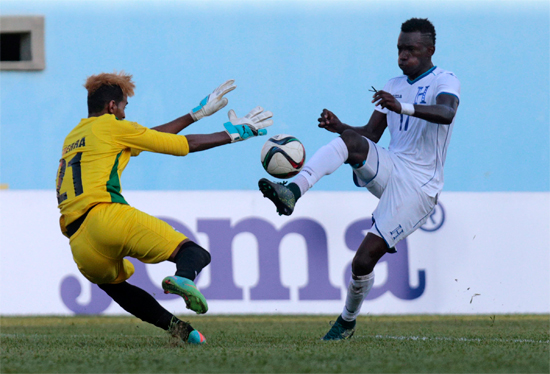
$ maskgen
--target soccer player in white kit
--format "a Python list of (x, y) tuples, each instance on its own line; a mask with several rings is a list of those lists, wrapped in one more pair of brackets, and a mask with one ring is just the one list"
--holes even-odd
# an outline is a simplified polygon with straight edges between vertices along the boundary
[[(354, 181), (357, 186), (366, 188), (380, 200), (373, 214), (373, 225), (360, 245), (352, 262), (352, 278), (349, 283), (344, 310), (322, 340), (340, 340), (350, 338), (354, 332), (357, 317), (364, 299), (374, 284), (374, 266), (385, 253), (395, 252), (395, 245), (423, 225), (433, 210), (443, 186), (443, 169), (460, 96), (460, 82), (454, 74), (433, 65), (431, 58), (435, 51), (435, 28), (428, 19), (411, 18), (402, 24), (398, 42), (398, 64), (404, 74), (390, 80), (383, 89), (374, 93), (375, 110), (367, 124), (361, 127), (353, 127), (343, 123), (331, 111), (324, 109), (319, 120), (319, 127), (341, 135), (318, 150), (306, 164), (301, 172), (287, 185), (272, 182), (264, 178), (259, 181), (259, 188), (276, 206), (279, 214), (289, 215), (293, 212), (296, 201), (322, 177), (330, 174), (345, 163), (352, 167)], [(386, 128), (390, 130), (391, 139), (388, 149), (376, 145)]]

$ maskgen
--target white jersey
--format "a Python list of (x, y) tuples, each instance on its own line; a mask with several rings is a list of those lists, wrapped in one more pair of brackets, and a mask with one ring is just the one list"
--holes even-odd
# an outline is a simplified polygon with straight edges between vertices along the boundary
[[(454, 121), (449, 125), (442, 125), (411, 116), (399, 114), (376, 106), (377, 110), (387, 115), (387, 122), (391, 137), (388, 150), (403, 160), (421, 187), (429, 196), (434, 197), (442, 190), (444, 181), (443, 169), (453, 127)], [(435, 105), (437, 96), (441, 94), (455, 95), (460, 101), (460, 82), (453, 73), (439, 68), (434, 67), (411, 82), (405, 75), (391, 79), (384, 87), (384, 91), (389, 92), (400, 102), (421, 105)]]

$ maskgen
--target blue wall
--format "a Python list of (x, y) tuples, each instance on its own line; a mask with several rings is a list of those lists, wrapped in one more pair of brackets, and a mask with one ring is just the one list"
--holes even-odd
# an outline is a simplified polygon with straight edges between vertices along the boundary
[[(239, 87), (228, 95), (229, 105), (224, 110), (195, 124), (182, 133), (207, 133), (219, 131), (231, 107), (241, 116), (258, 104), (274, 112), (275, 125), (269, 129), (269, 134), (286, 133), (300, 137), (309, 155), (335, 136), (315, 126), (322, 108), (332, 109), (347, 124), (364, 125), (373, 111), (369, 86), (382, 87), (389, 78), (402, 74), (397, 65), (396, 43), (401, 23), (411, 17), (429, 17), (437, 30), (437, 50), (433, 60), (436, 65), (454, 72), (462, 82), (462, 96), (445, 170), (447, 191), (549, 191), (550, 7), (548, 2), (451, 2), (447, 1), (393, 2), (339, 2), (321, 1), (237, 2), (125, 1), (117, 2), (1, 0), (1, 15), (44, 15), (46, 24), (46, 70), (39, 72), (0, 72), (1, 127), (0, 152), (0, 183), (7, 183), (13, 189), (53, 189), (63, 138), (87, 114), (84, 80), (88, 75), (122, 69), (133, 74), (137, 87), (126, 113), (128, 118), (151, 128), (186, 113), (217, 86), (231, 77)], [(123, 188), (141, 190), (256, 189), (258, 179), (266, 175), (258, 159), (264, 139), (254, 139), (181, 158), (146, 153), (132, 160), (122, 178)], [(347, 165), (317, 184), (314, 190), (355, 190)], [(387, 145), (389, 138), (385, 135), (381, 143)]]

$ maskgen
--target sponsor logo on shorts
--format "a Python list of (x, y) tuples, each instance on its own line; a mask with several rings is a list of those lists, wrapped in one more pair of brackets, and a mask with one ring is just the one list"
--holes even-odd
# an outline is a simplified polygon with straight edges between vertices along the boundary
[(394, 240), (400, 236), (402, 233), (403, 235), (403, 229), (401, 225), (400, 224), (397, 228), (390, 232), (391, 235)]

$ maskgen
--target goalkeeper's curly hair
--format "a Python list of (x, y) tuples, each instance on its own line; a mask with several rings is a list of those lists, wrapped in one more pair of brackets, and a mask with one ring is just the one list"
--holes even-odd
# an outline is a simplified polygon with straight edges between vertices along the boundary
[(88, 92), (88, 96), (87, 100), (88, 104), (88, 114), (100, 113), (105, 107), (106, 104), (113, 100), (118, 103), (122, 100), (124, 95), (130, 97), (134, 95), (135, 84), (132, 80), (132, 75), (127, 74), (122, 71), (118, 73), (116, 71), (113, 73), (105, 73), (89, 76), (86, 80), (84, 86)]

